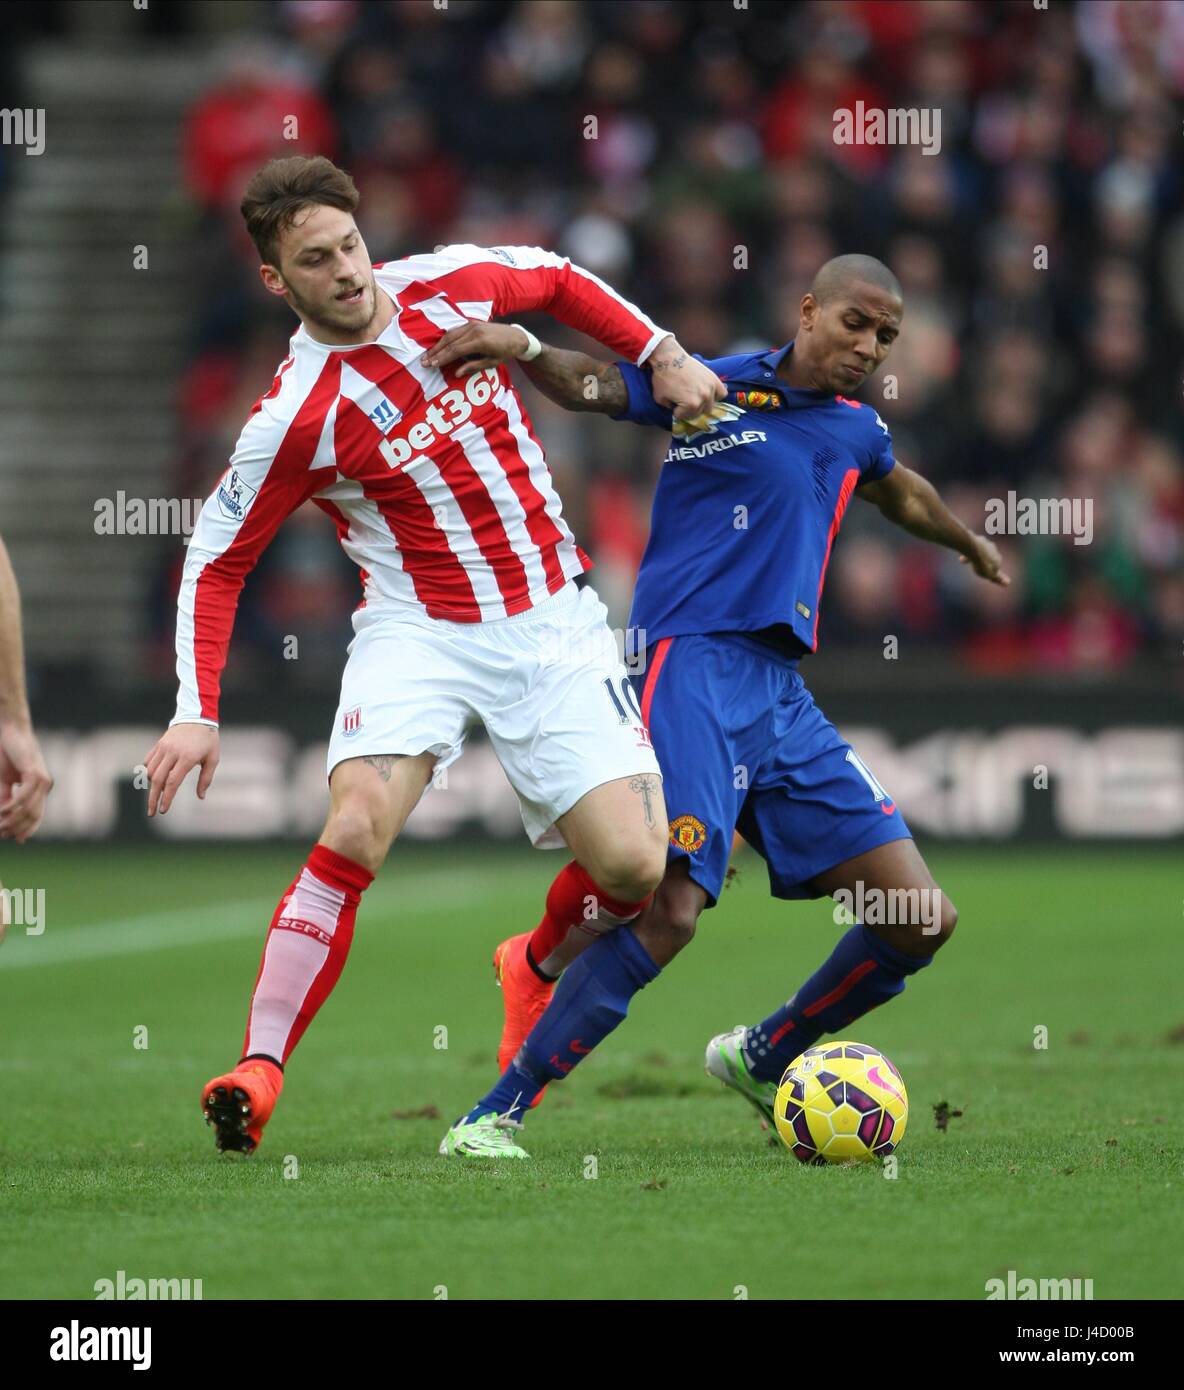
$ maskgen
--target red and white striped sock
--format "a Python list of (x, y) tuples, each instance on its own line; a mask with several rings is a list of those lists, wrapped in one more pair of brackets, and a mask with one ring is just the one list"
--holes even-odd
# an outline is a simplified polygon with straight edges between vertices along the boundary
[(634, 920), (649, 901), (649, 897), (638, 903), (627, 903), (605, 894), (586, 871), (573, 860), (557, 875), (547, 894), (544, 916), (534, 931), (528, 944), (529, 956), (537, 970), (547, 976), (557, 976), (569, 962), (573, 947), (564, 952), (558, 951), (573, 928), (586, 936), (585, 946), (607, 931)]
[(269, 929), (251, 1002), (243, 1050), (243, 1057), (265, 1055), (284, 1063), (337, 982), (349, 951), (358, 903), (374, 877), (364, 866), (317, 843), (299, 874), (281, 899)]

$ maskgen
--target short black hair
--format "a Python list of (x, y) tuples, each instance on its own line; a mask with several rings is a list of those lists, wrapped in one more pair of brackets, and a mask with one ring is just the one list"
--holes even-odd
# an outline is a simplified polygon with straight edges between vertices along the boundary
[(849, 254), (835, 257), (825, 263), (814, 276), (809, 291), (820, 305), (846, 290), (855, 282), (868, 283), (891, 294), (903, 301), (903, 292), (898, 279), (886, 265), (874, 257), (860, 254)]
[(280, 237), (302, 211), (313, 205), (329, 206), (353, 213), (359, 205), (360, 196), (350, 175), (323, 156), (297, 156), (273, 159), (254, 174), (247, 186), (239, 209), (263, 263), (278, 266)]

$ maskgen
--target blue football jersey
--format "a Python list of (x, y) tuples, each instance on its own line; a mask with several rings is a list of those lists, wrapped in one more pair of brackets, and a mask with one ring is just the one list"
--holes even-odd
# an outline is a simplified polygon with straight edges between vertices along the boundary
[[(777, 375), (778, 366), (792, 349), (792, 341), (782, 349), (705, 360), (728, 387), (724, 415), (710, 431), (671, 439), (654, 499), (650, 536), (638, 575), (629, 626), (645, 632), (647, 645), (666, 637), (727, 631), (748, 632), (786, 624), (805, 650), (817, 648), (819, 606), (832, 545), (856, 485), (884, 477), (895, 464), (888, 429), (873, 407), (827, 392), (788, 388)], [(654, 402), (649, 371), (620, 362), (630, 404), (617, 418), (672, 429), (672, 411)]]

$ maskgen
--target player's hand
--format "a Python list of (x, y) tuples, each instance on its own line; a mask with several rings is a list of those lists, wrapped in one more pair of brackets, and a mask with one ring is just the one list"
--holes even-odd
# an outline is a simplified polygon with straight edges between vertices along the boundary
[(695, 359), (671, 336), (659, 343), (646, 363), (652, 370), (652, 393), (658, 405), (671, 406), (675, 420), (690, 420), (711, 411), (717, 402), (726, 397), (726, 387), (711, 369)]
[(1010, 576), (1002, 570), (1002, 558), (997, 546), (984, 535), (976, 535), (974, 539), (975, 547), (971, 554), (959, 556), (960, 563), (969, 563), (977, 574), (989, 581), (1005, 587), (1010, 585)]
[(46, 799), (53, 785), (31, 725), (14, 721), (0, 721), (0, 838), (24, 843), (35, 833), (42, 819)]
[(202, 800), (211, 783), (219, 760), (219, 734), (217, 728), (197, 723), (179, 723), (169, 728), (153, 747), (145, 762), (145, 768), (150, 778), (148, 805), (148, 816), (154, 816), (158, 808), (162, 815), (167, 812), (178, 789), (190, 771), (198, 765), (201, 769), (197, 785), (197, 796)]
[(449, 330), (421, 357), (421, 365), (440, 369), (459, 359), (465, 359), (456, 374), (463, 377), (516, 358), (529, 347), (529, 341), (522, 330), (512, 325), (472, 320), (463, 325)]

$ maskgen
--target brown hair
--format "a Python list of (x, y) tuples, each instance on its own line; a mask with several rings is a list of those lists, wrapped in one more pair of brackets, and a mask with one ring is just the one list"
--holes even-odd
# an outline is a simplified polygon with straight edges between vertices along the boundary
[(313, 205), (325, 205), (352, 212), (359, 206), (360, 196), (350, 175), (323, 156), (293, 156), (271, 160), (253, 176), (247, 186), (240, 207), (248, 231), (264, 263), (278, 265), (280, 236), (302, 210)]

